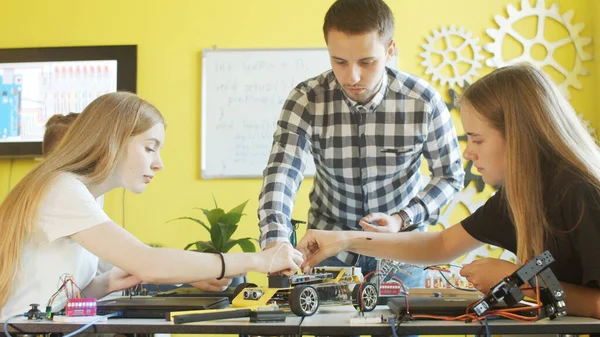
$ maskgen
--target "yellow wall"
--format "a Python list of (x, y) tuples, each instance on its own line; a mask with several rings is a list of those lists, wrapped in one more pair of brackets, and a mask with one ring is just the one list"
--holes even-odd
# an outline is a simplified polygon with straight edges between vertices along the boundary
[[(258, 195), (261, 184), (261, 179), (221, 180), (201, 180), (199, 173), (201, 51), (206, 48), (252, 48), (325, 47), (320, 27), (324, 14), (332, 1), (320, 0), (287, 1), (277, 0), (174, 0), (170, 1), (146, 0), (105, 0), (97, 2), (70, 0), (23, 0), (3, 3), (3, 18), (0, 22), (0, 48), (25, 47), (138, 44), (138, 93), (156, 105), (164, 114), (169, 124), (163, 156), (165, 168), (142, 195), (125, 194), (124, 201), (122, 191), (113, 191), (106, 196), (105, 209), (116, 222), (123, 223), (123, 202), (125, 206), (125, 227), (145, 242), (181, 248), (189, 241), (208, 237), (197, 225), (184, 223), (164, 223), (174, 217), (193, 214), (191, 207), (212, 207), (212, 193), (224, 208), (229, 209), (246, 199), (250, 199), (239, 236), (258, 236), (256, 213)], [(491, 17), (496, 14), (506, 15), (505, 6), (510, 2), (519, 8), (520, 1), (482, 0), (396, 0), (388, 2), (396, 17), (396, 34), (401, 69), (423, 75), (419, 54), (426, 35), (443, 25), (460, 24), (480, 38), (480, 43), (490, 42), (484, 28), (496, 27)], [(584, 91), (572, 91), (573, 106), (597, 127), (600, 121), (595, 113), (600, 66), (587, 62), (592, 76), (580, 77)], [(600, 16), (600, 4), (592, 0), (560, 1), (562, 11), (575, 9), (574, 21), (586, 24), (582, 35), (600, 37), (600, 28), (591, 26), (593, 17)], [(29, 159), (0, 159), (0, 200), (4, 199), (10, 188), (35, 165), (36, 161)], [(301, 188), (293, 218), (305, 219), (308, 206), (308, 193), (312, 183), (308, 179)], [(251, 275), (253, 280), (263, 282), (261, 277)], [(491, 70), (485, 67), (481, 74)]]

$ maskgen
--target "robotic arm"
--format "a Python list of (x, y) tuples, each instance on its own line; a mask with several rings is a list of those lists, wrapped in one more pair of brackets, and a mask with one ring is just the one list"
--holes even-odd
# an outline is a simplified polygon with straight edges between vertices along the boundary
[(554, 319), (567, 314), (566, 307), (564, 300), (564, 290), (549, 267), (548, 266), (555, 261), (549, 251), (546, 251), (533, 259), (509, 276), (506, 277), (492, 288), (486, 295), (473, 306), (473, 309), (478, 316), (482, 316), (486, 312), (495, 304), (504, 301), (509, 307), (513, 307), (522, 300), (524, 296), (520, 288), (524, 283), (529, 282), (534, 289), (536, 286), (536, 275), (539, 275), (545, 286), (540, 285), (540, 299), (542, 303), (541, 318), (547, 317)]

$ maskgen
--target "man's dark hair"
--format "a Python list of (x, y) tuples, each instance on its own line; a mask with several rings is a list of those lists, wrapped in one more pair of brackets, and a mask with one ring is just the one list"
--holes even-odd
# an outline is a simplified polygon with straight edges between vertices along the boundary
[(336, 30), (349, 35), (355, 35), (369, 33), (373, 31), (377, 31), (380, 37), (384, 38), (386, 42), (391, 40), (394, 34), (395, 27), (393, 14), (391, 10), (383, 0), (337, 0), (332, 5), (327, 12), (324, 20), (323, 31), (326, 42), (329, 31)]

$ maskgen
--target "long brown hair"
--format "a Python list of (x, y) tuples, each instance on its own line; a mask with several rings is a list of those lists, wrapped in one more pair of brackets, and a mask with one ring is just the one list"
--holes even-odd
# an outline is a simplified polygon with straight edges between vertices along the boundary
[(70, 172), (82, 176), (86, 183), (100, 183), (107, 179), (124, 151), (127, 141), (131, 137), (142, 133), (160, 123), (166, 126), (164, 119), (155, 107), (134, 94), (125, 92), (118, 92), (102, 95), (89, 104), (71, 126), (58, 146), (43, 162), (24, 177), (13, 189), (0, 206), (0, 230), (3, 241), (0, 250), (0, 308), (5, 304), (12, 292), (13, 283), (20, 264), (24, 244), (32, 241), (35, 237), (39, 206), (45, 194), (47, 186), (60, 172)]
[(531, 65), (524, 64), (500, 68), (485, 76), (466, 89), (461, 99), (462, 104), (468, 104), (495, 129), (504, 137), (506, 148), (506, 164), (503, 191), (517, 235), (517, 257), (521, 263), (543, 253), (545, 234), (555, 234), (546, 215), (547, 208), (544, 204), (544, 186), (543, 173), (549, 169), (547, 163), (559, 169), (566, 169), (591, 185), (600, 195), (600, 153), (594, 139), (587, 131), (568, 102), (545, 73)]

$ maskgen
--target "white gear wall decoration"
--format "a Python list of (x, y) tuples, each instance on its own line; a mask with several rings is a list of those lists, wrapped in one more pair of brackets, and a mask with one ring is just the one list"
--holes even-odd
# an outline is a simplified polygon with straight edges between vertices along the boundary
[[(591, 37), (581, 37), (580, 34), (584, 27), (583, 23), (572, 24), (574, 13), (573, 9), (561, 14), (557, 3), (554, 3), (547, 9), (544, 0), (537, 0), (535, 7), (531, 6), (529, 0), (521, 0), (521, 10), (517, 10), (511, 3), (507, 7), (508, 18), (497, 14), (494, 19), (499, 28), (497, 29), (487, 28), (486, 33), (494, 41), (484, 45), (484, 49), (494, 55), (485, 62), (488, 66), (498, 68), (523, 62), (528, 62), (535, 65), (541, 69), (546, 66), (551, 67), (564, 76), (564, 80), (557, 85), (568, 100), (570, 97), (569, 86), (581, 90), (583, 84), (577, 79), (577, 75), (589, 75), (589, 70), (582, 64), (592, 59), (592, 55), (582, 49), (591, 43)], [(551, 19), (562, 25), (568, 33), (568, 37), (552, 42), (547, 41), (544, 37), (544, 31), (546, 19)], [(554, 59), (554, 52), (558, 49), (571, 43), (576, 51), (575, 61), (571, 69), (568, 69)], [(525, 18), (537, 16), (537, 31), (533, 38), (527, 39), (514, 29), (513, 24)], [(502, 50), (503, 42), (506, 35), (512, 37), (523, 46), (523, 54), (515, 58), (508, 60), (503, 59)], [(531, 54), (532, 46), (541, 45), (547, 49), (546, 57), (541, 60), (534, 59)]]
[(584, 114), (577, 114), (577, 115), (580, 120), (582, 124), (586, 129), (591, 136), (595, 139), (597, 139), (596, 132), (596, 131), (591, 124), (589, 120), (585, 119), (586, 118), (582, 115)]
[[(466, 30), (461, 26), (450, 25), (450, 27), (443, 26), (438, 30), (433, 30), (433, 35), (425, 37), (428, 43), (422, 44), (423, 52), (419, 54), (423, 60), (420, 64), (426, 68), (425, 73), (432, 76), (432, 81), (439, 81), (441, 85), (446, 85), (453, 87), (458, 84), (459, 87), (464, 87), (466, 83), (472, 83), (474, 79), (478, 74), (477, 69), (482, 68), (482, 62), (485, 58), (480, 54), (482, 47), (478, 44), (480, 39), (472, 37), (472, 33)], [(432, 54), (440, 55), (443, 61), (438, 65), (433, 65)], [(442, 39), (446, 49), (440, 50), (436, 48), (436, 43)], [(470, 49), (473, 59), (466, 58), (463, 52), (465, 48)], [(459, 63), (464, 63), (468, 64), (468, 69), (464, 71), (460, 69)], [(450, 66), (452, 75), (447, 75), (442, 72), (448, 66)], [(462, 41), (457, 47), (453, 45), (452, 40), (458, 38)]]

